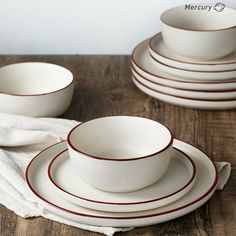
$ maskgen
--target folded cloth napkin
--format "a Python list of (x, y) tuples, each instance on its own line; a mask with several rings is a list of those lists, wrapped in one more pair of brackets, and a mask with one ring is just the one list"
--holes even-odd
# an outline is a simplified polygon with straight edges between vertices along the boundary
[[(71, 221), (58, 216), (44, 209), (40, 204), (36, 204), (32, 199), (32, 195), (27, 186), (24, 179), (24, 172), (28, 164), (33, 157), (42, 150), (47, 147), (66, 138), (70, 129), (75, 126), (78, 122), (70, 120), (54, 118), (33, 118), (9, 114), (0, 113), (0, 204), (4, 205), (18, 215), (24, 218), (42, 216), (46, 218), (70, 225), (83, 229), (102, 233), (108, 235), (112, 235), (116, 232), (130, 230), (131, 228), (98, 227), (96, 226), (86, 225)], [(216, 163), (220, 178), (217, 189), (222, 190), (229, 177), (231, 168), (230, 163), (224, 162), (218, 162)]]

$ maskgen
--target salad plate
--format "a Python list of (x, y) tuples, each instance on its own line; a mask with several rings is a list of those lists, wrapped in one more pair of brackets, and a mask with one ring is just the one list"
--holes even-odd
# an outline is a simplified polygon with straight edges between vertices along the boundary
[(199, 60), (186, 57), (180, 55), (174, 52), (168, 48), (165, 44), (161, 33), (158, 33), (151, 38), (149, 42), (149, 50), (151, 55), (157, 60), (169, 66), (175, 67), (181, 69), (200, 71), (225, 71), (236, 70), (236, 51), (235, 51), (231, 54), (224, 57), (213, 60)]
[(56, 192), (61, 196), (70, 202), (91, 209), (103, 211), (118, 212), (125, 212), (142, 211), (152, 209), (163, 206), (175, 201), (185, 195), (192, 187), (194, 183), (196, 175), (196, 169), (195, 165), (189, 156), (180, 150), (174, 148), (172, 157), (170, 163), (166, 172), (162, 178), (154, 184), (147, 187), (141, 190), (124, 193), (118, 193), (103, 191), (95, 188), (87, 184), (77, 176), (75, 169), (72, 164), (69, 157), (68, 148), (54, 158), (49, 165), (48, 172), (49, 178), (53, 185)]

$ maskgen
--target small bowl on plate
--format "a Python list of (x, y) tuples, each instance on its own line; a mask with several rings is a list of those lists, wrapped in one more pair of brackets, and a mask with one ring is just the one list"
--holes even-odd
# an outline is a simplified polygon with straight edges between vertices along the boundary
[(166, 44), (170, 49), (179, 54), (185, 56), (198, 59), (211, 60), (225, 56), (233, 52), (236, 48), (235, 37), (236, 39), (236, 12), (234, 9), (226, 8), (219, 12), (212, 7), (210, 11), (202, 10), (193, 10), (185, 9), (185, 6), (179, 6), (165, 11), (161, 16), (161, 25), (163, 38)]
[(67, 138), (70, 160), (77, 172), (79, 177), (87, 183), (94, 187), (105, 191), (114, 192), (129, 192), (138, 190), (153, 184), (161, 178), (167, 169), (172, 153), (173, 138), (169, 129), (156, 121), (144, 118), (131, 116), (110, 116), (91, 120), (80, 124), (71, 130)]
[(0, 112), (10, 113), (14, 114), (23, 115), (34, 117), (57, 117), (66, 111), (70, 104), (72, 99), (74, 88), (74, 83), (73, 74), (67, 69), (61, 66), (49, 63), (35, 62), (26, 62), (22, 63), (18, 63), (5, 66), (0, 68)]

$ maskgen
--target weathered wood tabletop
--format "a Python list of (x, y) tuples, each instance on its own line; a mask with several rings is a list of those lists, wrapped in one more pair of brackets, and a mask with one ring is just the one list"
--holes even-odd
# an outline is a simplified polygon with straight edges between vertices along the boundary
[[(208, 203), (191, 213), (178, 219), (169, 222), (142, 228), (137, 228), (128, 232), (116, 234), (125, 236), (138, 235), (211, 235), (218, 236), (227, 235), (231, 236), (236, 235), (236, 110), (226, 111), (202, 111), (182, 108), (161, 102), (144, 94), (135, 87), (131, 80), (130, 63), (130, 56), (0, 56), (0, 66), (16, 62), (25, 61), (41, 61), (59, 64), (67, 67), (72, 71), (76, 80), (76, 88), (73, 100), (69, 110), (62, 116), (65, 118), (83, 121), (103, 116), (112, 115), (133, 115), (151, 118), (160, 122), (166, 125), (173, 131), (175, 138), (188, 142), (195, 145), (203, 150), (218, 161), (229, 161), (232, 165), (232, 174), (228, 182), (223, 191), (217, 191)], [(0, 236), (37, 236), (48, 235), (53, 236), (64, 235), (68, 236), (81, 235), (86, 236), (99, 234), (79, 229), (42, 218), (23, 219), (4, 207), (0, 205), (0, 221), (1, 219), (0, 232)]]

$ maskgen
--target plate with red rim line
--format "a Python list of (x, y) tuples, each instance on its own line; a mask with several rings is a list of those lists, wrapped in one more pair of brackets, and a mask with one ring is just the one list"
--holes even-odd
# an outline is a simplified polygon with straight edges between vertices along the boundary
[(163, 92), (158, 91), (145, 85), (141, 82), (137, 80), (133, 75), (132, 79), (137, 88), (146, 94), (155, 98), (161, 101), (178, 106), (195, 109), (210, 110), (221, 110), (232, 109), (236, 108), (236, 99), (218, 100), (200, 99), (190, 98), (186, 98), (182, 96), (171, 95)]
[(192, 80), (172, 75), (164, 71), (154, 63), (149, 54), (148, 46), (149, 38), (136, 46), (132, 53), (131, 60), (131, 64), (136, 71), (141, 75), (152, 81), (157, 81), (161, 84), (178, 88), (197, 90), (231, 90), (236, 88), (236, 80), (233, 79), (221, 81), (219, 80), (206, 81), (202, 80)]
[(218, 82), (205, 82), (189, 81), (177, 80), (173, 80), (168, 77), (162, 77), (158, 75), (154, 75), (150, 74), (135, 65), (133, 61), (131, 61), (131, 70), (133, 70), (141, 76), (153, 82), (156, 82), (164, 86), (167, 86), (179, 89), (191, 90), (200, 91), (231, 91), (236, 89), (236, 79), (235, 81), (233, 80), (221, 82), (217, 81)]
[(156, 66), (167, 73), (172, 75), (175, 76), (181, 77), (185, 79), (189, 79), (191, 81), (209, 81), (207, 82), (216, 81), (222, 81), (235, 80), (236, 78), (236, 68), (235, 70), (221, 71), (197, 71), (186, 69), (181, 69), (174, 66), (167, 65), (162, 62), (158, 61), (153, 55), (154, 54), (150, 53), (150, 56), (153, 61), (156, 65)]
[(152, 89), (153, 89), (158, 92), (165, 93), (169, 95), (176, 96), (180, 96), (187, 99), (194, 99), (205, 100), (203, 99), (215, 101), (216, 100), (230, 100), (235, 99), (236, 101), (236, 90), (226, 91), (202, 91), (190, 90), (180, 89), (162, 85), (160, 84), (147, 79), (146, 78), (141, 76), (133, 69), (132, 70), (132, 76), (139, 82)]
[(155, 224), (171, 220), (192, 212), (203, 204), (212, 196), (215, 191), (218, 179), (218, 174), (215, 166), (211, 158), (195, 147), (191, 145), (178, 140), (174, 140), (174, 147), (184, 152), (190, 156), (196, 166), (196, 180), (194, 185), (188, 193), (178, 200), (168, 205), (158, 208), (146, 211), (123, 213), (96, 211), (74, 205), (59, 196), (54, 190), (52, 184), (49, 180), (47, 172), (50, 161), (57, 155), (67, 148), (67, 143), (64, 141), (51, 146), (45, 149), (32, 159), (27, 168), (25, 174), (26, 182), (36, 201), (52, 213), (72, 221), (92, 225), (118, 227), (137, 227)]
[(175, 67), (182, 69), (200, 71), (223, 71), (236, 70), (236, 51), (233, 53), (222, 58), (216, 59), (217, 60), (206, 61), (188, 58), (177, 54), (168, 48), (165, 44), (161, 33), (158, 33), (151, 38), (149, 42), (149, 50), (153, 57), (159, 61), (167, 65)]
[(127, 212), (144, 211), (166, 205), (177, 200), (186, 194), (191, 189), (194, 184), (196, 173), (196, 168), (194, 163), (188, 155), (181, 151), (174, 148), (172, 157), (170, 163), (166, 172), (162, 178), (154, 184), (143, 189), (132, 192), (122, 193), (115, 193), (102, 191), (91, 186), (83, 181), (77, 176), (77, 172), (70, 161), (68, 149), (64, 150), (51, 161), (48, 168), (48, 172), (49, 178), (54, 187), (54, 190), (61, 196), (70, 202), (77, 205), (96, 210), (115, 212)]

